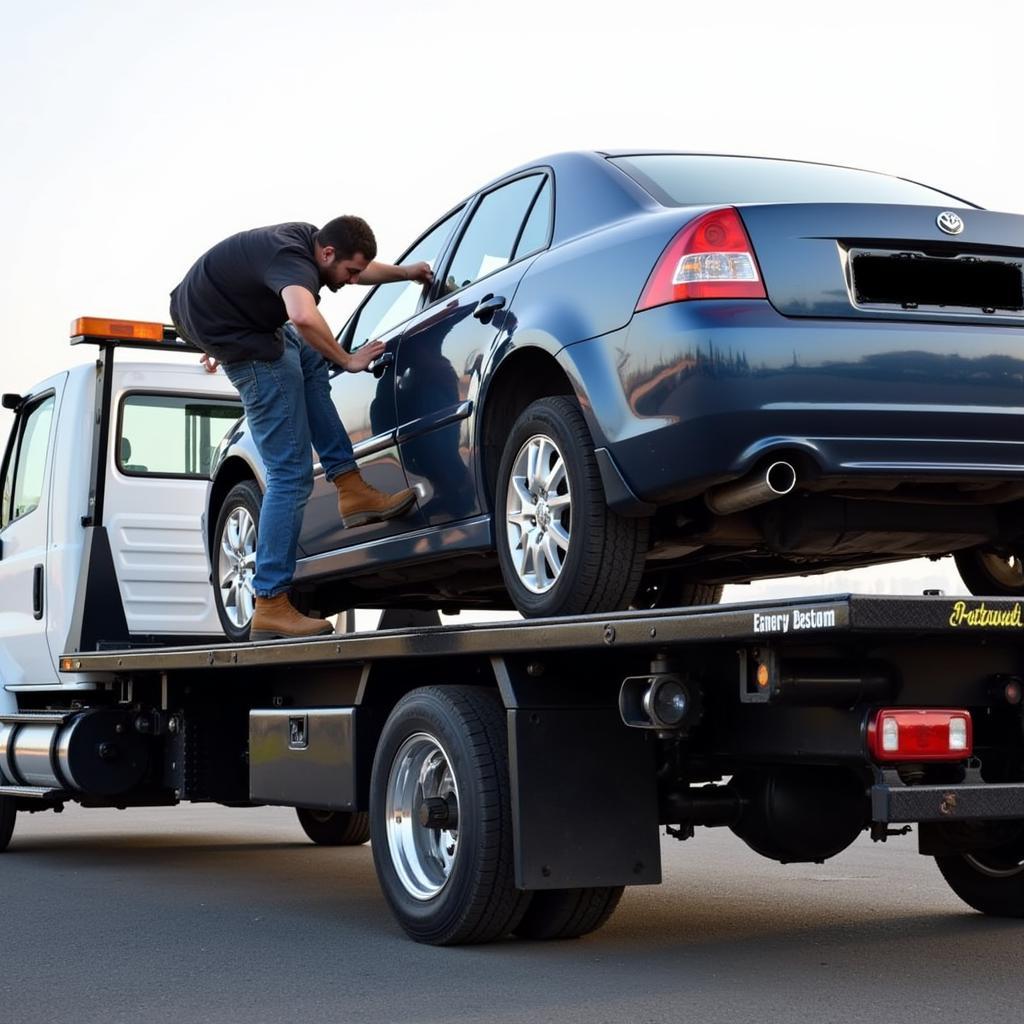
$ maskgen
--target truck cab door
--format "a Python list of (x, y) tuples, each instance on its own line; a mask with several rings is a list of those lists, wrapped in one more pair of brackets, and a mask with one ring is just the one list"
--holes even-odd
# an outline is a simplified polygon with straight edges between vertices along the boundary
[(0, 684), (53, 684), (59, 679), (47, 638), (47, 554), (49, 543), (50, 506), (58, 416), (66, 375), (62, 374), (48, 380), (21, 404), (9, 437), (2, 464), (2, 506), (0, 516)]

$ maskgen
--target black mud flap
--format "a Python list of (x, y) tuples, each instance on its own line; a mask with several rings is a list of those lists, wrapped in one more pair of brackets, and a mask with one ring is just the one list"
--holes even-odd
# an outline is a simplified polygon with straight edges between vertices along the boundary
[(509, 710), (509, 743), (515, 854), (516, 886), (526, 889), (576, 888), (660, 883), (661, 872), (654, 741), (649, 732), (625, 727), (616, 708), (521, 708)]

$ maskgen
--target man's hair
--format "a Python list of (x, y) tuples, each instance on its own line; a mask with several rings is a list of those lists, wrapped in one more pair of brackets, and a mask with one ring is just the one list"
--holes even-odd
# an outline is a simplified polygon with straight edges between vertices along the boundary
[(347, 215), (333, 219), (319, 230), (317, 240), (321, 247), (333, 246), (335, 250), (335, 262), (353, 257), (356, 253), (360, 253), (369, 261), (375, 260), (377, 249), (375, 237), (370, 227), (361, 217)]

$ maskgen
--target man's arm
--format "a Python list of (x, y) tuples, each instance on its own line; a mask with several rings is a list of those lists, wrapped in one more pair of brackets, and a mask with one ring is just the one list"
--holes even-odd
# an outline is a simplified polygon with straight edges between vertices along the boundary
[(400, 281), (417, 281), (423, 284), (430, 284), (433, 279), (431, 268), (427, 261), (401, 266), (393, 265), (375, 261), (371, 261), (359, 275), (358, 283), (369, 286)]
[(289, 318), (309, 345), (329, 360), (350, 372), (358, 372), (366, 369), (369, 363), (384, 353), (385, 345), (380, 341), (372, 341), (363, 346), (354, 354), (346, 353), (336, 341), (326, 321), (318, 309), (313, 294), (302, 285), (289, 285), (282, 289), (281, 293)]

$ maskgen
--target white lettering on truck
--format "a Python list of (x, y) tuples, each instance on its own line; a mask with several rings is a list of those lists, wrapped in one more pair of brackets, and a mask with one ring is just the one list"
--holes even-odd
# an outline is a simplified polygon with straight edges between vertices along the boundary
[(833, 627), (836, 625), (836, 613), (834, 609), (793, 609), (792, 612), (768, 613), (753, 612), (753, 633), (786, 633), (790, 631), (809, 630)]

